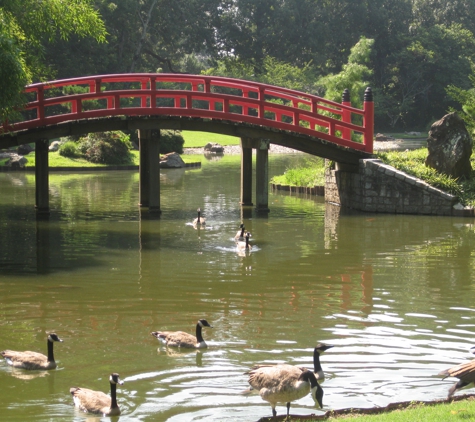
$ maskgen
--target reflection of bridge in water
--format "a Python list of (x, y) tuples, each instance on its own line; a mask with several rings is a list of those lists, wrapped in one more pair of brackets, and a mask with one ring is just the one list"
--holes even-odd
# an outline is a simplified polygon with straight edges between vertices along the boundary
[(160, 129), (196, 130), (235, 136), (241, 138), (241, 206), (252, 205), (252, 150), (256, 149), (256, 211), (268, 212), (268, 150), (270, 142), (346, 164), (356, 164), (359, 159), (369, 157), (373, 150), (373, 102), (371, 88), (366, 89), (363, 109), (352, 108), (348, 91), (344, 92), (341, 104), (313, 95), (274, 86), (236, 79), (195, 75), (169, 74), (120, 74), (112, 75), (92, 76), (34, 84), (26, 87), (27, 103), (18, 121), (4, 122), (0, 129), (0, 148), (36, 142), (36, 206), (39, 213), (49, 213), (48, 172), (48, 147), (50, 139), (113, 130), (138, 131), (140, 143), (140, 204), (152, 212), (160, 212), (159, 151)]

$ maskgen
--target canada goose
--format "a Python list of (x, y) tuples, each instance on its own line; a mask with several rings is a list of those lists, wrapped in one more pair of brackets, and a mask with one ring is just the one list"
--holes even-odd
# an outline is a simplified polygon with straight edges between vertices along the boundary
[[(290, 405), (292, 401), (297, 400), (305, 396), (311, 391), (313, 399), (322, 407), (323, 391), (317, 380), (315, 374), (308, 370), (303, 371), (298, 367), (286, 364), (278, 364), (280, 365), (262, 366), (253, 367), (247, 374), (249, 374), (249, 383), (252, 389), (257, 391), (263, 400), (268, 401), (272, 408), (273, 417), (275, 418), (277, 414), (275, 407), (279, 403), (286, 403), (287, 409), (287, 417), (289, 417)], [(245, 393), (251, 392), (248, 389)]]
[(325, 375), (322, 369), (320, 361), (320, 356), (327, 350), (335, 346), (322, 343), (318, 343), (314, 350), (313, 363), (314, 361), (314, 373), (318, 381), (323, 381), (325, 377)]
[(104, 416), (116, 416), (121, 414), (120, 409), (117, 403), (116, 394), (116, 388), (117, 384), (123, 385), (123, 381), (119, 377), (119, 373), (112, 373), (109, 378), (110, 384), (110, 396), (100, 391), (96, 391), (84, 388), (76, 387), (69, 388), (73, 399), (75, 407), (84, 412), (100, 414)]
[(249, 243), (249, 238), (251, 237), (251, 233), (250, 232), (246, 232), (244, 241), (237, 241), (236, 244), (238, 250), (245, 250), (249, 251), (253, 248), (252, 247)]
[(460, 379), (448, 390), (448, 398), (452, 397), (455, 392), (460, 389), (464, 388), (470, 384), (475, 382), (475, 360), (470, 361), (470, 362), (458, 365), (443, 371), (438, 374), (440, 376), (444, 376), (443, 380), (448, 377), (454, 377)]
[(240, 226), (240, 230), (238, 230), (234, 238), (236, 242), (237, 241), (244, 241), (245, 239), (245, 229), (244, 224), (241, 224)]
[(55, 333), (50, 333), (47, 338), (47, 345), (48, 355), (46, 356), (43, 354), (31, 351), (18, 351), (6, 350), (1, 352), (1, 354), (6, 360), (8, 364), (16, 368), (20, 368), (30, 370), (44, 370), (55, 369), (57, 365), (54, 359), (53, 346), (54, 342), (63, 342)]
[(150, 333), (155, 337), (161, 342), (167, 346), (176, 347), (193, 348), (198, 349), (208, 347), (204, 340), (202, 336), (202, 327), (213, 327), (204, 319), (200, 319), (196, 326), (196, 336), (180, 331), (157, 331)]
[(199, 207), (197, 210), (197, 219), (196, 217), (193, 221), (193, 225), (195, 226), (204, 225), (206, 224), (206, 219), (203, 217), (201, 217), (201, 211)]

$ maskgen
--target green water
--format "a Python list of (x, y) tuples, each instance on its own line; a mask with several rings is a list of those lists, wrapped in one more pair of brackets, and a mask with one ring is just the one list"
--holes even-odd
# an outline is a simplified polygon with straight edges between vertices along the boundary
[[(312, 349), (319, 340), (336, 345), (321, 358), (326, 375), (323, 411), (337, 408), (382, 406), (392, 402), (444, 398), (453, 380), (442, 381), (435, 375), (451, 365), (469, 360), (474, 330), (474, 223), (472, 219), (339, 213), (320, 198), (270, 193), (268, 217), (257, 217), (252, 209), (241, 210), (239, 203), (239, 157), (225, 157), (221, 161), (204, 162), (201, 169), (161, 171), (162, 218), (154, 219), (138, 210), (138, 174), (133, 172), (50, 174), (51, 220), (36, 222), (34, 207), (34, 175), (27, 173), (0, 173), (0, 349), (46, 351), (46, 332), (55, 331), (65, 341), (54, 346), (59, 369), (46, 372), (14, 370), (0, 361), (0, 420), (70, 421), (97, 420), (74, 409), (68, 388), (80, 386), (108, 392), (108, 374), (118, 372), (126, 383), (118, 388), (118, 401), (123, 414), (113, 421), (255, 421), (272, 413), (269, 404), (256, 396), (246, 397), (239, 394), (248, 386), (244, 372), (257, 362), (285, 362), (312, 367)], [(209, 349), (201, 353), (162, 349), (150, 332), (163, 329), (193, 332), (197, 319), (206, 318), (215, 328), (203, 330)], [(232, 240), (242, 220), (252, 235), (252, 253), (239, 256)], [(270, 176), (282, 173), (290, 161), (299, 161), (301, 156), (270, 156)], [(319, 412), (310, 396), (292, 403), (291, 413), (304, 415)], [(208, 223), (205, 229), (195, 230), (191, 224), (199, 206)], [(278, 414), (285, 414), (285, 406), (277, 406)]]

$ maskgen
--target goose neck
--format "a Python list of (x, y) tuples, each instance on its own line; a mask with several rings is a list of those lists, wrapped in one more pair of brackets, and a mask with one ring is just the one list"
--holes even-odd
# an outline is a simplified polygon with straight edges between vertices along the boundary
[(314, 350), (314, 373), (317, 373), (322, 371), (322, 369), (320, 361), (320, 355), (318, 351), (316, 350)]
[(47, 339), (47, 343), (48, 357), (47, 357), (49, 362), (54, 362), (53, 342), (48, 340)]
[(117, 388), (116, 384), (112, 383), (110, 383), (111, 395), (111, 410), (112, 408), (116, 408), (118, 407), (116, 395), (116, 388)]
[(200, 343), (204, 341), (203, 337), (202, 336), (202, 326), (198, 323), (196, 326), (196, 334), (197, 342)]

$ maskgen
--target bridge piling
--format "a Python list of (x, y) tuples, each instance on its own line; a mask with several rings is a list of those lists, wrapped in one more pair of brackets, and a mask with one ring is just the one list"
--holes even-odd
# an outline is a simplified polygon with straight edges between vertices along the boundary
[(241, 138), (241, 181), (240, 204), (242, 206), (253, 206), (252, 199), (252, 140), (249, 138)]
[(270, 211), (268, 207), (268, 191), (269, 187), (268, 174), (268, 162), (269, 140), (264, 139), (260, 139), (258, 147), (256, 150), (256, 212), (261, 213), (267, 213)]
[(141, 208), (148, 208), (149, 213), (161, 213), (160, 204), (160, 175), (159, 158), (160, 130), (147, 130), (139, 129), (139, 200)]
[(48, 139), (41, 139), (36, 142), (35, 153), (35, 158), (36, 162), (35, 169), (35, 174), (36, 202), (35, 206), (37, 212), (37, 216), (44, 216), (49, 215), (50, 211), (49, 206), (49, 159), (48, 155), (49, 151), (49, 143)]

